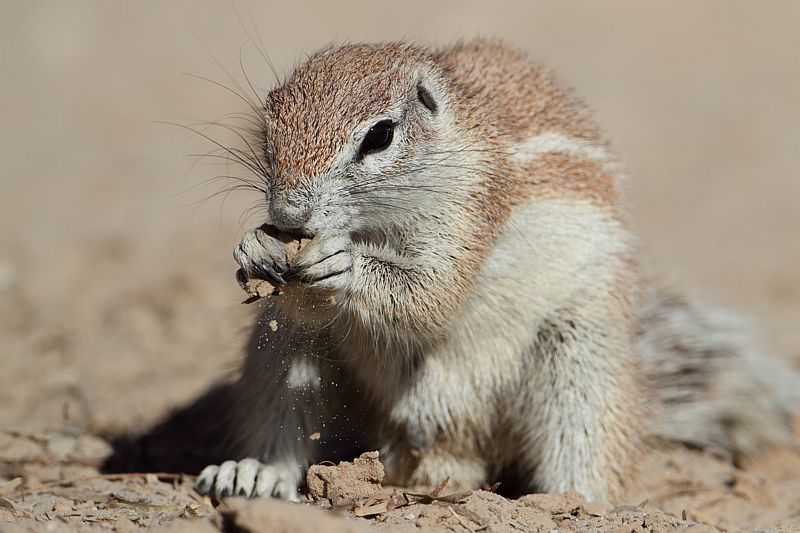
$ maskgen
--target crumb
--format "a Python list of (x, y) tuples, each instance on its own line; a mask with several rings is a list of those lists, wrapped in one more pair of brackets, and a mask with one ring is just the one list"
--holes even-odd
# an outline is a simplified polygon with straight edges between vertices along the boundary
[[(240, 281), (241, 286), (248, 296), (243, 303), (249, 304), (270, 296), (278, 296), (283, 293), (279, 288), (271, 284), (269, 281), (258, 278), (248, 278), (241, 268), (240, 271), (243, 277)], [(277, 238), (285, 244), (285, 257), (287, 267), (291, 267), (295, 262), (300, 251), (307, 245), (310, 239), (293, 240), (278, 236)], [(273, 332), (277, 330), (277, 322), (272, 321), (269, 325)]]
[(242, 287), (248, 297), (243, 303), (252, 303), (266, 297), (280, 294), (280, 290), (269, 283), (267, 281), (255, 278), (251, 278), (246, 281)]
[(297, 257), (300, 252), (308, 243), (310, 239), (300, 239), (302, 240), (288, 241), (282, 241), (285, 243), (286, 255), (286, 262), (289, 267), (295, 262)]
[(268, 324), (269, 327), (271, 331), (276, 332), (278, 329), (278, 324), (276, 320), (271, 320)]

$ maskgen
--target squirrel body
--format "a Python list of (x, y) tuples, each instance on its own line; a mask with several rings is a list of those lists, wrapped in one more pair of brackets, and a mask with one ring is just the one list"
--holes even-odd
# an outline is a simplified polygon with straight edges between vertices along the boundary
[(707, 310), (648, 287), (640, 272), (622, 198), (624, 175), (585, 106), (526, 55), (495, 41), (478, 40), (437, 51), (401, 43), (350, 45), (318, 51), (266, 97), (261, 142), (269, 229), (309, 239), (291, 266), (284, 263), (280, 242), (263, 227), (248, 231), (234, 255), (245, 273), (283, 281), (282, 294), (270, 299), (252, 336), (238, 385), (233, 430), (239, 457), (203, 470), (196, 485), (201, 492), (296, 498), (306, 467), (316, 461), (356, 456), (361, 451), (379, 448), (390, 484), (436, 484), (449, 475), (452, 484), (474, 488), (500, 480), (518, 492), (578, 490), (591, 500), (614, 500), (637, 455), (654, 435), (710, 448), (725, 455), (751, 454), (767, 444), (791, 442), (790, 420), (800, 392), (773, 393), (754, 348), (723, 332), (737, 329)]

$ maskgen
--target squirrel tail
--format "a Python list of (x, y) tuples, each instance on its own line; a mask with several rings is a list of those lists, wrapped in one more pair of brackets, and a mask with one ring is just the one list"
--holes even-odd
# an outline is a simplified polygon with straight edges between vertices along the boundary
[(656, 412), (653, 431), (655, 437), (705, 449), (733, 461), (755, 455), (769, 447), (779, 445), (797, 447), (797, 437), (793, 431), (800, 405), (800, 375), (783, 361), (763, 356), (754, 342), (744, 321), (729, 312), (662, 292), (649, 294), (639, 318), (638, 340), (643, 358), (644, 372)]

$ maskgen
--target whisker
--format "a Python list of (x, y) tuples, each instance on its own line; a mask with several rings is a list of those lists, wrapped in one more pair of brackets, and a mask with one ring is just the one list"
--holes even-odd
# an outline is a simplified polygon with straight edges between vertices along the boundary
[(231, 132), (237, 136), (248, 148), (252, 157), (252, 161), (257, 164), (258, 168), (261, 170), (261, 174), (265, 180), (269, 176), (269, 172), (261, 161), (257, 154), (250, 143), (247, 140), (241, 133), (227, 125), (223, 123), (216, 123), (215, 125), (219, 127), (223, 128)]
[(252, 191), (266, 194), (266, 189), (260, 187), (258, 183), (237, 176), (223, 175), (217, 175), (203, 180), (175, 194), (176, 195), (185, 194), (201, 187), (206, 186), (219, 181), (229, 181), (238, 182), (240, 187), (249, 187)]
[[(241, 27), (248, 37), (248, 39), (256, 49), (264, 60), (274, 77), (278, 82), (279, 76), (272, 62), (269, 58), (261, 35), (257, 25), (256, 25), (250, 5), (247, 5), (248, 13), (250, 17), (251, 25), (258, 38), (259, 43), (256, 42), (243, 22), (238, 11), (234, 3), (234, 13)], [(260, 43), (260, 48), (258, 45)]]
[[(256, 101), (260, 102), (260, 97), (259, 93), (253, 85), (244, 67), (242, 53), (244, 47), (247, 43), (243, 43), (240, 47), (239, 52), (239, 61), (240, 69), (242, 73), (256, 100)], [(249, 41), (252, 42), (252, 39)]]
[[(185, 72), (183, 74), (187, 76), (213, 84), (229, 92), (241, 100), (257, 115), (264, 111), (253, 102), (235, 90), (222, 83), (212, 79), (202, 76)], [(238, 86), (235, 81), (231, 77), (231, 81)], [(242, 91), (241, 87), (238, 88)], [(230, 78), (229, 73), (228, 76)]]
[(254, 175), (262, 175), (263, 169), (259, 162), (251, 160), (247, 154), (238, 149), (225, 146), (208, 135), (194, 128), (177, 123), (164, 121), (154, 121), (154, 123), (168, 125), (185, 129), (209, 141), (230, 155), (240, 164), (251, 171)]

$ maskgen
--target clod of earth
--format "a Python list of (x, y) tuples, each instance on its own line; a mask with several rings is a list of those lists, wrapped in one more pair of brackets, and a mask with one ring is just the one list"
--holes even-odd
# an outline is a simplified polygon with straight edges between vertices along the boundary
[(336, 465), (312, 465), (309, 469), (307, 475), (307, 484), (309, 496), (315, 500), (327, 499), (335, 506), (362, 500), (378, 494), (382, 491), (381, 483), (384, 477), (384, 468), (378, 458), (380, 452), (373, 451), (363, 453), (351, 463), (344, 461)]
[[(240, 277), (240, 284), (248, 297), (242, 303), (249, 304), (270, 296), (278, 296), (282, 293), (279, 287), (275, 286), (269, 281), (261, 278), (251, 277), (241, 268), (236, 277)], [(281, 234), (276, 234), (276, 238), (284, 243), (285, 255), (285, 260), (287, 268), (291, 268), (295, 263), (300, 252), (308, 243), (310, 239), (304, 239), (296, 240)]]

